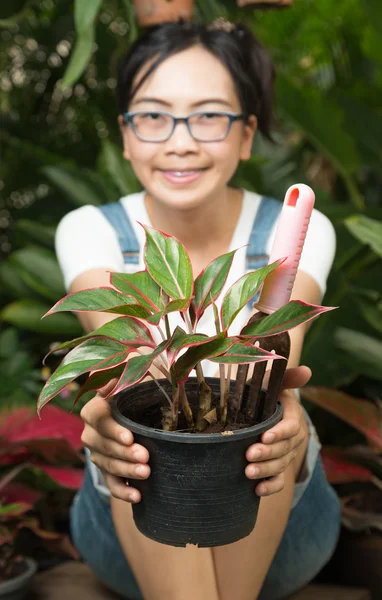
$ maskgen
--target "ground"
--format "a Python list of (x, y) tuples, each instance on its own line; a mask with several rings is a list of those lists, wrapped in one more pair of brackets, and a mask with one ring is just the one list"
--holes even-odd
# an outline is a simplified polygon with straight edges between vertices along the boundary
[[(85, 600), (118, 600), (118, 596), (110, 592), (98, 582), (86, 565), (78, 562), (66, 562), (52, 569), (38, 574), (35, 578), (32, 590), (26, 600), (66, 600), (70, 598)], [(344, 587), (317, 585), (311, 585), (288, 599), (290, 600), (371, 600), (371, 596), (366, 590)]]

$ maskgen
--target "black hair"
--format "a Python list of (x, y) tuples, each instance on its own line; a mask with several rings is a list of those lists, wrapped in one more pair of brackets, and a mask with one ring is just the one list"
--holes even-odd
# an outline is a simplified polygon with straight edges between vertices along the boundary
[[(149, 29), (133, 43), (119, 70), (117, 89), (117, 99), (120, 112), (125, 112), (138, 89), (160, 64), (169, 57), (196, 45), (203, 47), (217, 57), (230, 73), (234, 82), (245, 119), (254, 114), (257, 118), (259, 129), (263, 135), (270, 139), (273, 97), (274, 69), (271, 59), (263, 47), (249, 29), (240, 23), (227, 29), (210, 27), (201, 24), (180, 21), (178, 22), (167, 22)], [(142, 67), (154, 59), (151, 65), (133, 89), (133, 81)]]

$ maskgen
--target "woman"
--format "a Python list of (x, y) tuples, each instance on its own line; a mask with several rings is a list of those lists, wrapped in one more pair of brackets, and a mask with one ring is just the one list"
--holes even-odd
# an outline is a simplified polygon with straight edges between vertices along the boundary
[[(257, 194), (228, 186), (240, 160), (248, 160), (257, 128), (268, 137), (270, 128), (273, 69), (269, 57), (247, 28), (219, 20), (211, 26), (183, 23), (167, 23), (146, 32), (133, 46), (120, 69), (118, 91), (124, 158), (130, 162), (145, 191), (120, 199), (124, 214), (140, 247), (135, 262), (124, 261), (116, 232), (100, 210), (89, 205), (69, 213), (60, 223), (57, 234), (57, 253), (68, 290), (73, 291), (110, 284), (108, 270), (133, 272), (144, 268), (142, 260), (143, 232), (137, 220), (177, 237), (188, 249), (195, 276), (220, 254), (246, 244), (261, 200)], [(149, 452), (134, 442), (133, 434), (113, 422), (105, 396), (111, 387), (102, 390), (81, 410), (85, 426), (82, 440), (89, 451), (85, 482), (72, 507), (72, 529), (75, 545), (100, 579), (124, 598), (155, 600), (274, 600), (285, 597), (312, 579), (327, 561), (335, 548), (339, 527), (339, 502), (325, 479), (319, 457), (319, 443), (294, 390), (309, 381), (310, 369), (298, 366), (305, 330), (303, 326), (292, 331), (292, 350), (281, 399), (284, 406), (284, 419), (247, 451), (247, 478), (269, 478), (255, 487), (256, 493), (263, 497), (256, 527), (250, 536), (231, 545), (209, 549), (170, 547), (148, 540), (135, 529), (130, 503), (140, 501), (140, 494), (134, 487), (134, 479), (150, 477)], [(334, 254), (335, 241), (332, 225), (318, 211), (314, 211), (292, 297), (319, 304)], [(82, 313), (79, 319), (89, 332), (114, 317), (104, 314)], [(246, 265), (238, 251), (232, 267), (234, 281), (242, 275)], [(268, 250), (274, 227), (263, 225)], [(212, 325), (212, 315), (206, 313), (203, 331)], [(216, 375), (212, 362), (204, 368), (207, 375)], [(263, 206), (271, 208), (271, 200), (263, 199)]]

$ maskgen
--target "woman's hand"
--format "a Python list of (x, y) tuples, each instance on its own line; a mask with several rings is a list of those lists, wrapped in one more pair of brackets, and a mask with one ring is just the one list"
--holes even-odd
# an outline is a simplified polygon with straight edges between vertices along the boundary
[(139, 502), (141, 498), (140, 492), (129, 484), (126, 480), (139, 479), (147, 479), (150, 474), (150, 467), (146, 464), (149, 459), (149, 453), (144, 447), (135, 443), (132, 432), (118, 424), (111, 415), (109, 400), (105, 398), (115, 385), (118, 380), (113, 380), (98, 391), (97, 395), (84, 406), (81, 412), (81, 416), (85, 424), (82, 436), (82, 442), (90, 450), (92, 462), (98, 466), (103, 473), (107, 485), (112, 495), (116, 498), (134, 503)]
[(282, 490), (284, 486), (284, 472), (291, 462), (295, 461), (297, 477), (304, 459), (308, 442), (308, 427), (304, 417), (301, 405), (293, 389), (301, 387), (307, 383), (312, 375), (309, 367), (301, 366), (286, 371), (283, 383), (283, 390), (280, 395), (280, 400), (283, 405), (283, 417), (280, 422), (261, 436), (261, 443), (256, 443), (249, 447), (246, 453), (246, 458), (250, 463), (245, 470), (246, 476), (250, 479), (257, 479), (268, 478), (267, 480), (258, 484), (255, 489), (258, 495), (265, 496), (273, 494)]

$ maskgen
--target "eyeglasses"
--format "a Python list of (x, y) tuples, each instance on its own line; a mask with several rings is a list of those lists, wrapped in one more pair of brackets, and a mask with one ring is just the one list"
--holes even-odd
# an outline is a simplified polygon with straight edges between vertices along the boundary
[(124, 122), (130, 125), (132, 130), (136, 137), (142, 141), (151, 142), (160, 142), (167, 141), (172, 135), (178, 123), (185, 123), (191, 136), (197, 141), (204, 142), (212, 142), (224, 140), (227, 136), (232, 126), (233, 122), (244, 119), (244, 115), (227, 112), (195, 112), (186, 117), (176, 117), (167, 112), (161, 111), (137, 111), (123, 114)]

